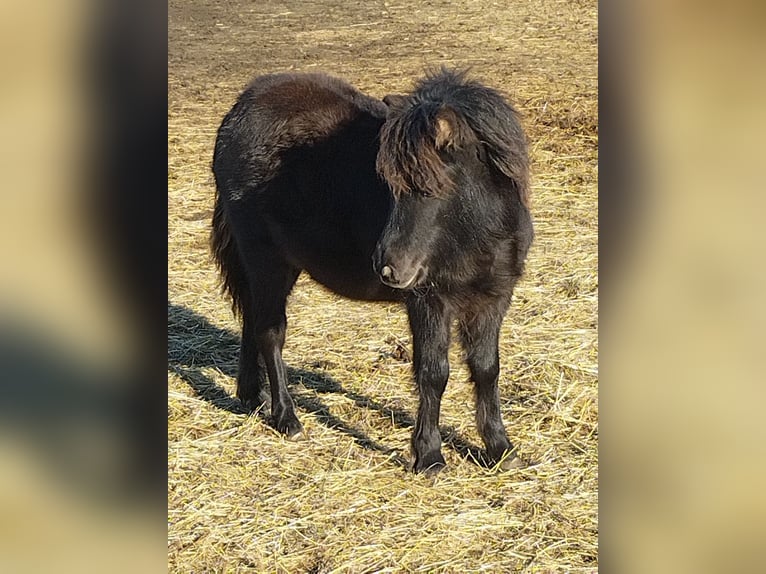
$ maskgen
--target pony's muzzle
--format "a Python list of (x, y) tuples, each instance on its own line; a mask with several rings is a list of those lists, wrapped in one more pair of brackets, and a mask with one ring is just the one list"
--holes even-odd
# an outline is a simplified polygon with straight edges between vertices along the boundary
[(390, 287), (399, 288), (405, 288), (408, 284), (411, 278), (408, 276), (402, 277), (402, 275), (396, 268), (389, 264), (387, 264), (382, 266), (378, 274), (382, 282)]
[(415, 287), (422, 280), (425, 275), (425, 269), (422, 265), (403, 261), (396, 264), (389, 260), (386, 260), (380, 256), (375, 258), (373, 266), (382, 283), (388, 286), (398, 289), (405, 289)]

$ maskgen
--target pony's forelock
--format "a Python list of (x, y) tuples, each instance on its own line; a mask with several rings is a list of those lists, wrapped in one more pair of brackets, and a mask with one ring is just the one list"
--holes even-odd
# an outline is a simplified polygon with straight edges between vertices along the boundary
[(380, 148), (377, 158), (377, 170), (388, 183), (396, 197), (407, 193), (418, 192), (429, 195), (443, 196), (449, 193), (454, 185), (447, 166), (439, 155), (439, 126), (434, 110), (413, 106), (390, 115), (382, 128), (380, 136)]
[(486, 151), (489, 165), (513, 183), (523, 204), (528, 205), (528, 161), (525, 137), (519, 123), (517, 111), (495, 90), (468, 78), (466, 70), (442, 69), (429, 71), (416, 85), (411, 95), (407, 97), (396, 96), (396, 105), (389, 105), (389, 112), (380, 134), (380, 145), (376, 166), (379, 173), (387, 182), (395, 196), (415, 192), (444, 197), (455, 188), (448, 168), (438, 150), (459, 148), (468, 143), (481, 141)]

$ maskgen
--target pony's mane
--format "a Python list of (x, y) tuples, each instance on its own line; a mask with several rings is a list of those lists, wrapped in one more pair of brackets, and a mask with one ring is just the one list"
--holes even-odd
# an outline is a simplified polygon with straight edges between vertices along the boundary
[(498, 174), (508, 179), (517, 190), (521, 201), (528, 205), (528, 161), (526, 141), (516, 111), (499, 92), (468, 78), (467, 71), (443, 69), (428, 74), (417, 83), (412, 93), (408, 97), (388, 98), (389, 112), (380, 134), (380, 148), (377, 159), (377, 170), (390, 186), (395, 196), (414, 191), (437, 196), (446, 196), (455, 187), (448, 169), (439, 152), (443, 149), (458, 149), (469, 144), (479, 144), (483, 146), (487, 162)]

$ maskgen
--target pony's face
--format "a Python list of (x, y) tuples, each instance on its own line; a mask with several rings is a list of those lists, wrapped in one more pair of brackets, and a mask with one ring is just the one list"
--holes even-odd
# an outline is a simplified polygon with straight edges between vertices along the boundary
[[(388, 112), (379, 134), (380, 143), (376, 163), (378, 173), (391, 189), (393, 206), (388, 222), (377, 244), (373, 258), (374, 269), (384, 283), (394, 288), (407, 289), (418, 287), (427, 282), (436, 284), (447, 276), (442, 269), (479, 252), (495, 238), (508, 236), (508, 224), (516, 219), (509, 215), (521, 204), (527, 205), (528, 162), (524, 135), (514, 110), (498, 92), (466, 79), (463, 74), (443, 71), (420, 82), (411, 95), (384, 97)], [(453, 268), (452, 278), (463, 273)]]
[(418, 193), (403, 194), (396, 199), (387, 224), (377, 244), (373, 258), (373, 267), (383, 283), (391, 287), (402, 289), (414, 288), (423, 284), (428, 276), (428, 269), (432, 254), (436, 249), (440, 237), (444, 232), (441, 225), (449, 208), (447, 200)]
[(448, 107), (418, 105), (410, 98), (402, 96), (388, 96), (383, 100), (389, 107), (389, 114), (381, 132), (381, 144), (377, 162), (378, 171), (391, 189), (394, 202), (388, 222), (378, 242), (373, 259), (373, 267), (383, 283), (394, 288), (409, 289), (422, 285), (428, 277), (429, 265), (433, 266), (434, 255), (442, 250), (445, 241), (449, 241), (458, 223), (453, 215), (461, 190), (458, 184), (459, 173), (463, 172), (462, 157), (478, 143), (470, 128), (459, 121), (456, 114)]

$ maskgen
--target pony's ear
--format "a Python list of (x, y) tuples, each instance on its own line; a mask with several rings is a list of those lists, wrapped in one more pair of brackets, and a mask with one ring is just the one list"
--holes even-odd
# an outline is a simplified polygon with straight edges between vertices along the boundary
[(408, 96), (397, 94), (390, 94), (383, 97), (383, 102), (390, 108), (400, 109), (404, 104)]
[(472, 133), (470, 129), (454, 110), (448, 107), (444, 107), (437, 112), (434, 121), (434, 140), (436, 149), (453, 148), (458, 148), (470, 139)]

